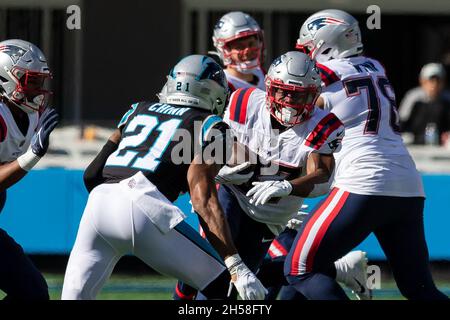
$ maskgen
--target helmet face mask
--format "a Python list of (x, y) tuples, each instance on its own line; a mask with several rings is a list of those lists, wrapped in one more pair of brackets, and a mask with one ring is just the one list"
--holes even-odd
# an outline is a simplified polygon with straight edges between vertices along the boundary
[(314, 45), (312, 41), (309, 41), (303, 44), (300, 44), (299, 41), (301, 40), (297, 40), (296, 47), (299, 51), (304, 53), (308, 55), (312, 58), (311, 56), (311, 52), (314, 51)]
[(296, 44), (296, 48), (303, 52), (308, 54), (314, 59), (321, 63), (325, 62), (332, 59), (340, 58), (344, 58), (355, 55), (361, 54), (363, 50), (363, 46), (361, 38), (361, 32), (357, 20), (346, 12), (339, 10), (330, 9), (318, 12), (312, 15), (305, 21), (300, 30), (298, 39)]
[(222, 17), (216, 24), (214, 29), (213, 42), (216, 49), (225, 66), (236, 70), (242, 73), (252, 73), (254, 69), (261, 67), (264, 59), (264, 40), (263, 31), (252, 17), (242, 12), (230, 12)]
[(266, 104), (271, 114), (278, 122), (284, 126), (289, 127), (299, 124), (308, 120), (313, 112), (315, 103), (320, 93), (320, 76), (314, 62), (305, 53), (295, 52), (288, 52), (275, 60), (272, 64), (266, 77)]
[(15, 81), (17, 85), (15, 90), (11, 93), (11, 101), (17, 105), (29, 108), (25, 110), (38, 111), (43, 110), (53, 92), (47, 90), (48, 83), (52, 77), (50, 73), (36, 72), (31, 71), (18, 67), (14, 67), (10, 72), (14, 81)]
[(255, 68), (259, 68), (261, 66), (262, 50), (262, 42), (259, 33), (255, 32), (248, 32), (244, 35), (224, 43), (223, 48), (223, 52), (224, 60), (230, 61), (227, 65), (227, 67), (236, 69), (242, 73), (251, 73)]
[(160, 98), (160, 102), (178, 105), (183, 105), (201, 109), (207, 110), (215, 114), (221, 115), (226, 107), (229, 95), (229, 89), (223, 69), (212, 58), (201, 55), (190, 55), (180, 60), (170, 72), (167, 78), (167, 81), (158, 97)]
[(313, 109), (320, 92), (317, 87), (313, 86), (305, 88), (293, 85), (286, 85), (275, 80), (270, 82), (268, 89), (267, 87), (268, 97), (268, 102), (270, 105), (271, 114), (282, 124), (286, 126), (292, 126), (308, 120)]
[(45, 108), (52, 93), (48, 89), (49, 81), (52, 77), (44, 55), (38, 47), (24, 40), (13, 39), (0, 42), (0, 89), (2, 97), (27, 113), (31, 113), (39, 111)]

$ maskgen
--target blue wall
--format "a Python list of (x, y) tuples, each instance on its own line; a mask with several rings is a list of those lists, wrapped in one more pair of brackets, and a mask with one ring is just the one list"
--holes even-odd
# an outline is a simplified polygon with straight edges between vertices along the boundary
[[(80, 220), (87, 197), (87, 193), (82, 182), (82, 171), (76, 170), (53, 169), (35, 170), (31, 172), (22, 180), (8, 190), (7, 202), (3, 211), (0, 215), (0, 227), (6, 230), (16, 241), (22, 245), (27, 253), (52, 254), (65, 254), (69, 253), (73, 245)], [(423, 177), (427, 198), (425, 209), (425, 230), (431, 259), (450, 259), (450, 211), (447, 206), (450, 198), (450, 175), (424, 175)], [(368, 252), (369, 258), (374, 259), (385, 259), (384, 255), (380, 249), (375, 238), (371, 236), (358, 247)], [(178, 199), (176, 203), (187, 214), (190, 210), (189, 199), (186, 195)], [(194, 215), (189, 214), (188, 221), (195, 226), (198, 222)], [(320, 199), (310, 199), (306, 203), (313, 207)]]

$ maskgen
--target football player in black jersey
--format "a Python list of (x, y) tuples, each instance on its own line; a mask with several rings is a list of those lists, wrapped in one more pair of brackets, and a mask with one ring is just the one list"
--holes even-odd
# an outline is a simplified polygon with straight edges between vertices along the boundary
[[(218, 201), (214, 178), (229, 154), (227, 126), (220, 117), (228, 100), (228, 87), (222, 68), (210, 57), (199, 55), (192, 55), (184, 58), (171, 70), (158, 103), (144, 102), (133, 104), (120, 122), (117, 129), (102, 150), (86, 170), (84, 177), (90, 195), (79, 228), (76, 241), (71, 253), (65, 275), (62, 299), (94, 299), (110, 275), (117, 261), (124, 255), (130, 253), (138, 257), (158, 272), (175, 277), (198, 289), (209, 298), (227, 298), (222, 294), (230, 279), (243, 299), (263, 299), (267, 290), (241, 260), (232, 241), (228, 225)], [(208, 242), (184, 221), (186, 216), (173, 203), (182, 192), (189, 192), (193, 206), (206, 233)]]

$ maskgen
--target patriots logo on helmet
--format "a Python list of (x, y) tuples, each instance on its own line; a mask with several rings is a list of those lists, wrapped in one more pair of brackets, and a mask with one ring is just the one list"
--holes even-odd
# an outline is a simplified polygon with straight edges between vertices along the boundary
[(18, 46), (12, 45), (3, 45), (5, 46), (0, 46), (0, 52), (2, 52), (6, 53), (10, 56), (14, 63), (18, 63), (16, 62), (28, 51)]
[(224, 26), (224, 21), (220, 20), (215, 24), (214, 29), (218, 29), (222, 28), (223, 24)]
[(308, 30), (312, 33), (313, 37), (317, 31), (323, 27), (327, 25), (337, 25), (346, 24), (345, 21), (329, 17), (325, 17), (323, 18), (319, 18), (309, 23), (308, 24), (307, 26)]

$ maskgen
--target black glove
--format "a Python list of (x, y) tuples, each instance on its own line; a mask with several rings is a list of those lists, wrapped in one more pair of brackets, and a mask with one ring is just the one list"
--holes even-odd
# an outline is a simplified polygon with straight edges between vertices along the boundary
[(59, 116), (54, 109), (47, 108), (41, 115), (38, 124), (37, 131), (32, 138), (31, 142), (31, 146), (32, 152), (36, 155), (40, 157), (44, 156), (47, 151), (49, 144), (49, 138), (50, 134), (56, 126), (58, 124), (58, 120)]

